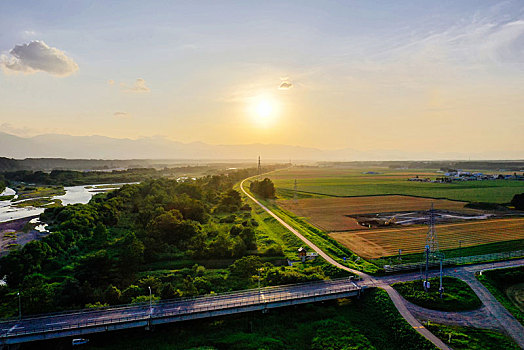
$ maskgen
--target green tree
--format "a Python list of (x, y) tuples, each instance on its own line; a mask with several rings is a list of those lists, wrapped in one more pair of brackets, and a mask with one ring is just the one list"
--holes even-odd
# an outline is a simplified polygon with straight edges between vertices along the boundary
[(518, 210), (524, 210), (524, 193), (520, 194), (515, 194), (511, 201), (511, 205), (512, 205)]

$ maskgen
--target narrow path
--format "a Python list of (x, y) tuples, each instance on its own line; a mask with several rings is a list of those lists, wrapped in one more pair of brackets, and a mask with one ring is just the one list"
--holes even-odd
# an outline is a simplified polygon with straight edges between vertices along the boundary
[(419, 320), (429, 320), (440, 324), (453, 325), (485, 329), (490, 329), (504, 332), (504, 328), (497, 320), (492, 317), (490, 312), (485, 305), (476, 310), (455, 312), (449, 311), (441, 311), (428, 309), (414, 304), (403, 298), (403, 301), (409, 311)]
[(404, 304), (400, 295), (397, 291), (387, 284), (383, 283), (377, 283), (378, 281), (371, 276), (362, 272), (345, 266), (337, 262), (296, 230), (275, 214), (269, 209), (248, 193), (244, 188), (244, 182), (249, 179), (244, 179), (240, 184), (240, 188), (244, 194), (258, 205), (288, 230), (299, 238), (328, 262), (333, 265), (339, 268), (358, 275), (364, 280), (372, 283), (385, 289), (397, 309), (401, 315), (414, 329), (440, 349), (449, 350), (449, 347), (437, 337), (427, 330), (409, 311)]
[(455, 276), (466, 282), (474, 291), (492, 315), (500, 324), (508, 335), (512, 337), (519, 346), (524, 349), (524, 328), (509, 312), (506, 308), (501, 305), (498, 301), (481, 282), (476, 279), (475, 276), (465, 270), (457, 270)]

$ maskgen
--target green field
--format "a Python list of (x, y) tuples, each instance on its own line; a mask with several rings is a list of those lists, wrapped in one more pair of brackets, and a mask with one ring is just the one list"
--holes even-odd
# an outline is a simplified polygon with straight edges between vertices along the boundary
[(439, 277), (429, 279), (431, 286), (430, 291), (424, 292), (422, 280), (417, 280), (413, 281), (396, 283), (392, 285), (405, 299), (417, 305), (425, 308), (443, 311), (460, 311), (473, 310), (478, 308), (483, 304), (470, 287), (464, 282), (454, 277), (444, 276), (443, 281), (444, 292), (442, 298), (440, 298), (439, 287)]
[(190, 321), (157, 328), (152, 332), (140, 331), (135, 330), (108, 335), (102, 334), (93, 336), (86, 349), (147, 349), (151, 350), (170, 349), (294, 349), (427, 349), (434, 349), (433, 345), (419, 334), (402, 318), (385, 292), (381, 290), (369, 290), (358, 300), (343, 299), (329, 302), (303, 305), (279, 309), (272, 309), (266, 314), (255, 312), (206, 320)]
[(505, 308), (522, 324), (524, 325), (524, 311), (522, 308), (522, 287), (524, 287), (524, 266), (519, 267), (484, 271), (481, 275), (477, 276), (478, 279)]
[(467, 327), (454, 326), (435, 324), (430, 324), (427, 328), (434, 334), (447, 344), (454, 349), (476, 349), (480, 350), (519, 349), (519, 346), (510, 338), (498, 332), (490, 330)]
[[(509, 203), (515, 194), (524, 192), (524, 181), (504, 180), (469, 181), (442, 184), (438, 183), (413, 182), (406, 179), (417, 175), (422, 178), (428, 177), (432, 179), (443, 175), (435, 171), (425, 170), (356, 169), (306, 167), (294, 167), (280, 170), (268, 175), (274, 182), (280, 196), (284, 198), (291, 198), (290, 190), (294, 189), (294, 181), (297, 180), (297, 189), (301, 191), (334, 196), (360, 196), (398, 194), (474, 202)], [(370, 170), (380, 174), (362, 174)]]

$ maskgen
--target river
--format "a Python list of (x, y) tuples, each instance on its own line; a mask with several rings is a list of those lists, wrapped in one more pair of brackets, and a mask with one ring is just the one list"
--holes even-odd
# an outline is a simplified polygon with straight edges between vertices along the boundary
[[(63, 206), (80, 203), (84, 204), (88, 203), (95, 194), (115, 189), (120, 187), (125, 184), (120, 183), (118, 184), (109, 184), (87, 185), (64, 187), (66, 194), (59, 196), (53, 196), (52, 199), (61, 199)], [(44, 212), (45, 208), (25, 207), (20, 208), (12, 205), (11, 200), (0, 201), (0, 223), (32, 216), (38, 215)], [(1, 196), (7, 196), (16, 195), (16, 192), (12, 188), (7, 188), (2, 192)]]

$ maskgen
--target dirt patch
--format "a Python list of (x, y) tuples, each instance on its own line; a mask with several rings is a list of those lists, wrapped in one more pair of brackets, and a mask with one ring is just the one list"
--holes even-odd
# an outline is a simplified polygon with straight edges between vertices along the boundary
[(513, 303), (516, 306), (523, 312), (524, 312), (524, 283), (521, 283), (514, 285), (506, 289), (506, 294), (508, 297)]
[(307, 218), (310, 223), (319, 228), (325, 231), (339, 231), (362, 230), (363, 228), (353, 216), (368, 214), (419, 211), (428, 210), (433, 203), (435, 209), (454, 211), (458, 213), (481, 213), (481, 211), (465, 208), (466, 202), (452, 201), (448, 200), (396, 195), (389, 196), (371, 196), (339, 198), (312, 198), (300, 199), (296, 201), (290, 200), (279, 200), (277, 204), (299, 216)]
[(26, 218), (0, 223), (0, 257), (8, 254), (10, 250), (17, 248), (24, 245), (33, 240), (40, 239), (48, 234), (46, 233), (42, 233), (33, 229), (24, 232), (24, 229), (31, 219), (39, 216), (33, 216)]
[[(348, 248), (364, 258), (377, 258), (398, 254), (398, 249), (402, 249), (403, 254), (424, 252), (425, 241), (428, 228), (424, 226), (413, 226), (411, 227), (398, 227), (383, 229), (367, 229), (344, 232), (334, 232), (329, 235)], [(436, 229), (439, 245), (442, 250), (466, 247), (497, 242), (524, 239), (524, 219), (500, 219), (437, 225)]]

